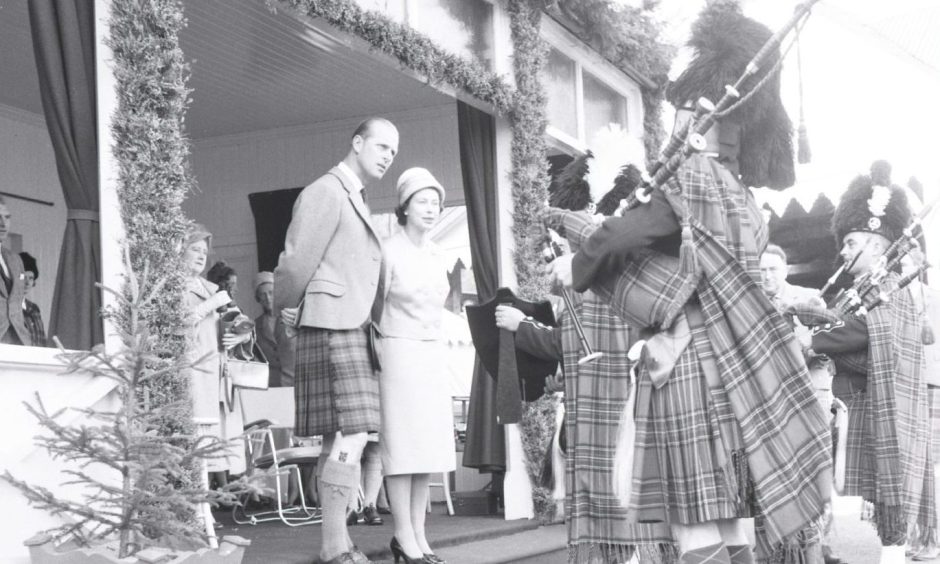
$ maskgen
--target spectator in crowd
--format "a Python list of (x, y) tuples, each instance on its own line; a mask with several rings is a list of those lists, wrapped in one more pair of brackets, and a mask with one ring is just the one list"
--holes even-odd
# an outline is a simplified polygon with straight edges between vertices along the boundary
[(19, 255), (23, 264), (25, 279), (25, 291), (26, 295), (23, 301), (23, 311), (24, 321), (30, 334), (32, 341), (32, 346), (44, 347), (47, 346), (47, 341), (43, 322), (40, 309), (38, 305), (28, 299), (39, 277), (39, 273), (37, 261), (33, 256), (26, 252), (21, 252)]
[(24, 319), (22, 305), (25, 298), (25, 277), (23, 265), (20, 257), (8, 248), (8, 239), (11, 228), (12, 215), (4, 199), (0, 195), (0, 343), (18, 345), (32, 345), (32, 340)]
[(403, 555), (407, 563), (437, 561), (424, 533), (429, 474), (453, 471), (455, 467), (452, 402), (445, 382), (441, 319), (449, 289), (446, 264), (440, 249), (431, 241), (430, 233), (443, 211), (444, 189), (427, 169), (416, 167), (403, 172), (397, 182), (398, 206), (395, 211), (399, 223), (404, 228), (385, 242), (385, 299), (380, 325), (380, 344), (382, 429), (379, 443), (395, 529), (390, 548), (397, 559)]
[(262, 308), (264, 312), (255, 319), (257, 343), (268, 363), (269, 369), (269, 387), (281, 387), (281, 363), (279, 353), (280, 346), (286, 346), (279, 341), (279, 333), (283, 333), (283, 324), (273, 312), (273, 282), (274, 278), (272, 272), (263, 271), (256, 274), (254, 282), (255, 299)]
[(221, 386), (225, 358), (219, 351), (229, 351), (250, 341), (251, 333), (227, 332), (220, 336), (220, 314), (229, 310), (232, 299), (228, 292), (202, 277), (211, 243), (211, 232), (197, 223), (190, 229), (183, 251), (183, 261), (187, 274), (185, 285), (184, 306), (187, 312), (186, 321), (192, 339), (189, 352), (191, 360), (203, 359), (198, 366), (189, 371), (193, 408), (193, 418), (199, 434), (217, 437), (230, 443), (224, 457), (212, 458), (207, 461), (207, 470), (219, 485), (226, 485), (228, 474), (244, 473), (245, 466), (244, 448), (239, 438), (243, 430), (242, 412), (234, 394), (230, 399)]
[(225, 290), (232, 299), (231, 306), (236, 308), (237, 290), (237, 272), (223, 261), (216, 261), (206, 274), (206, 279), (210, 282), (218, 286), (219, 290)]
[(788, 306), (799, 303), (815, 303), (821, 306), (826, 305), (820, 301), (818, 290), (810, 288), (793, 285), (787, 282), (789, 271), (788, 258), (785, 252), (780, 246), (770, 243), (766, 247), (760, 258), (761, 283), (764, 291), (779, 312), (783, 312)]

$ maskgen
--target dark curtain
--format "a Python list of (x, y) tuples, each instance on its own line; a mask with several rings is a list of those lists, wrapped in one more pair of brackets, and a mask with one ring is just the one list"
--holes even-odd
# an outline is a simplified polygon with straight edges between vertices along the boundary
[(101, 280), (100, 270), (99, 201), (96, 112), (95, 45), (93, 2), (85, 0), (30, 0), (28, 8), (42, 104), (67, 208), (67, 219), (58, 267), (49, 328), (49, 336), (58, 336), (66, 348), (86, 350), (103, 341), (103, 329), (99, 315), (101, 295), (95, 284)]
[(283, 250), (287, 231), (292, 215), (293, 206), (303, 187), (249, 194), (249, 201), (255, 223), (259, 271), (273, 271), (277, 264), (279, 256)]
[[(495, 139), (495, 119), (490, 115), (458, 100), (458, 133), (463, 185), (467, 212), (473, 272), (480, 304), (495, 296), (498, 283), (498, 238)], [(467, 433), (463, 465), (483, 471), (504, 471), (506, 466), (504, 430), (496, 421), (496, 381), (485, 371), (478, 358), (475, 362), (468, 413)]]

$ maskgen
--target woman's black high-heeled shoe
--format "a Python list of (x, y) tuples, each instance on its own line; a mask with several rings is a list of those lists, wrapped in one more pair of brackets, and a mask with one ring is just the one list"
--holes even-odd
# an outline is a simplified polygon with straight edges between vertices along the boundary
[(422, 556), (424, 556), (424, 561), (430, 564), (446, 564), (446, 561), (437, 555), (433, 553), (426, 553)]
[(393, 536), (390, 542), (389, 547), (394, 558), (394, 562), (397, 564), (400, 559), (404, 559), (405, 564), (421, 564), (430, 562), (423, 556), (419, 558), (410, 558), (404, 551), (397, 538)]

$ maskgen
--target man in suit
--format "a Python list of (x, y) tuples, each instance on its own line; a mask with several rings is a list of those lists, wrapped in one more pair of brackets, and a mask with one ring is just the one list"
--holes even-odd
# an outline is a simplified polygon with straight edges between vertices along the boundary
[(819, 291), (814, 289), (790, 284), (787, 280), (789, 272), (788, 258), (785, 252), (780, 246), (771, 243), (764, 249), (760, 259), (761, 285), (765, 293), (777, 309), (782, 313), (788, 306), (798, 303), (816, 303), (822, 306), (826, 305), (819, 298)]
[(360, 459), (370, 434), (380, 430), (379, 391), (370, 336), (375, 316), (381, 312), (382, 248), (362, 195), (365, 185), (383, 177), (398, 151), (399, 136), (395, 125), (383, 118), (371, 118), (361, 123), (352, 136), (348, 153), (340, 163), (303, 190), (295, 204), (284, 247), (274, 274), (275, 307), (288, 327), (296, 328), (295, 383), (296, 420), (294, 432), (300, 436), (324, 436), (320, 502), (323, 514), (321, 561), (336, 564), (369, 561), (352, 543), (346, 528), (346, 506), (357, 495), (361, 472)]
[(25, 297), (25, 281), (24, 268), (19, 255), (11, 250), (8, 245), (8, 236), (10, 232), (12, 216), (4, 199), (0, 195), (0, 344), (31, 345), (31, 338), (23, 317), (23, 301)]

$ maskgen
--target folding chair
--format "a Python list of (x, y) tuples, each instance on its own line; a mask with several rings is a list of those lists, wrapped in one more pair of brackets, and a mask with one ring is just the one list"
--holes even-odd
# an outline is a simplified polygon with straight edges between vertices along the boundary
[[(279, 448), (269, 422), (260, 422), (250, 426), (245, 433), (248, 467), (245, 475), (255, 478), (259, 473), (272, 477), (275, 485), (275, 501), (278, 509), (249, 513), (246, 508), (249, 499), (247, 494), (233, 509), (232, 517), (236, 523), (254, 525), (261, 522), (279, 520), (289, 526), (298, 526), (322, 522), (320, 510), (307, 505), (299, 464), (316, 464), (322, 450), (321, 446), (292, 446)], [(281, 477), (294, 478), (298, 485), (300, 506), (284, 507)]]

